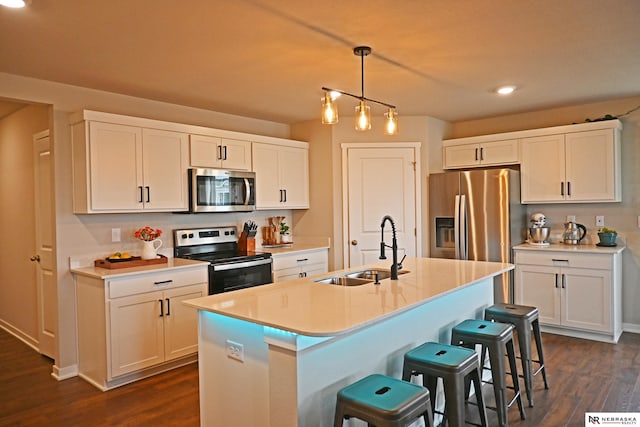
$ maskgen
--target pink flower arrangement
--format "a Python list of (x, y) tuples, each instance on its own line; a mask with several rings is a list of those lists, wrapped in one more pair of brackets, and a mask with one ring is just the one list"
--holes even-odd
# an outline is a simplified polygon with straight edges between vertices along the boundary
[(158, 239), (162, 234), (162, 229), (155, 229), (149, 226), (146, 226), (137, 230), (136, 230), (134, 234), (135, 238), (144, 241), (152, 241)]

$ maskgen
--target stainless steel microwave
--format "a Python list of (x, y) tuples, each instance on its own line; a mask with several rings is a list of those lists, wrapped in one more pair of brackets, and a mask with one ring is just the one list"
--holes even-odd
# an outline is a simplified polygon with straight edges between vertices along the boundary
[(255, 210), (255, 172), (214, 169), (191, 168), (188, 171), (189, 179), (190, 211), (195, 213), (200, 212), (246, 212)]

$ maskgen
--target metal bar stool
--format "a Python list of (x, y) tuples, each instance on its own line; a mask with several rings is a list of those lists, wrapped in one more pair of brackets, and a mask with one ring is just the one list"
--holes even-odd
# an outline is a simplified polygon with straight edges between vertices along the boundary
[[(542, 372), (545, 390), (549, 388), (546, 374), (538, 316), (538, 310), (536, 307), (502, 303), (498, 303), (485, 309), (485, 320), (495, 321), (505, 323), (510, 323), (514, 325), (518, 339), (520, 355), (526, 392), (530, 408), (533, 406), (533, 377)], [(538, 361), (533, 359), (531, 342), (532, 340), (532, 330), (536, 345), (538, 357)], [(536, 362), (539, 366), (537, 370), (533, 373), (532, 362)]]
[[(482, 345), (482, 351), (481, 364), (484, 365), (484, 357), (485, 349), (488, 349), (496, 404), (496, 408), (486, 407), (496, 410), (500, 427), (508, 426), (508, 420), (507, 409), (516, 401), (518, 405), (521, 419), (526, 419), (519, 386), (513, 338), (514, 325), (482, 320), (468, 320), (460, 323), (453, 328), (451, 341), (453, 345), (459, 345), (469, 348), (474, 348), (476, 344)], [(506, 377), (505, 356), (508, 356), (513, 387), (507, 387)], [(506, 392), (507, 388), (514, 390), (514, 397), (507, 402)]]
[(465, 404), (468, 394), (470, 382), (473, 382), (480, 419), (480, 424), (468, 423), (485, 427), (487, 426), (487, 415), (481, 389), (480, 367), (477, 353), (470, 349), (432, 342), (427, 342), (405, 354), (402, 379), (409, 382), (413, 375), (423, 375), (423, 383), (429, 390), (430, 394), (435, 397), (431, 400), (431, 408), (434, 413), (440, 413), (435, 410), (435, 398), (437, 391), (438, 378), (442, 378), (445, 397), (445, 406), (444, 415), (450, 427), (462, 427), (465, 423)]
[(377, 427), (403, 427), (423, 416), (426, 426), (433, 427), (433, 419), (430, 396), (428, 389), (405, 381), (378, 374), (372, 374), (338, 391), (334, 422), (334, 427), (341, 427), (345, 418), (355, 417)]

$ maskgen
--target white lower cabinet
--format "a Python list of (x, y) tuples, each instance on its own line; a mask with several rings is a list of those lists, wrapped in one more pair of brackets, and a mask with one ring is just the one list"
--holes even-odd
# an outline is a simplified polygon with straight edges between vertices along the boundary
[(99, 279), (76, 275), (76, 283), (78, 310), (79, 370), (80, 375), (96, 386), (104, 390), (130, 382), (195, 360), (198, 348), (197, 325), (197, 310), (182, 304), (184, 300), (207, 296), (207, 265), (203, 267), (136, 274), (115, 278)]
[(278, 254), (273, 254), (273, 282), (279, 282), (300, 278), (328, 272), (328, 248), (317, 249)]
[(534, 251), (520, 250), (515, 248), (515, 303), (533, 306), (539, 309), (539, 320), (544, 330), (561, 334), (616, 343), (621, 333), (621, 270), (619, 253), (579, 253), (568, 251), (538, 250)]

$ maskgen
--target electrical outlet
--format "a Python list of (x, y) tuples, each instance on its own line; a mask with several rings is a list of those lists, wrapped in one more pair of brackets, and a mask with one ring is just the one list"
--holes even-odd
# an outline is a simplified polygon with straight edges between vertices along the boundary
[(121, 240), (121, 229), (119, 228), (113, 228), (111, 229), (112, 237), (112, 242), (120, 242)]
[(567, 215), (566, 220), (568, 222), (576, 222), (576, 218), (575, 215)]
[(598, 227), (604, 227), (605, 223), (604, 220), (604, 216), (596, 216), (595, 219), (595, 225)]
[(226, 340), (226, 349), (227, 357), (237, 360), (244, 363), (244, 345), (230, 340)]

